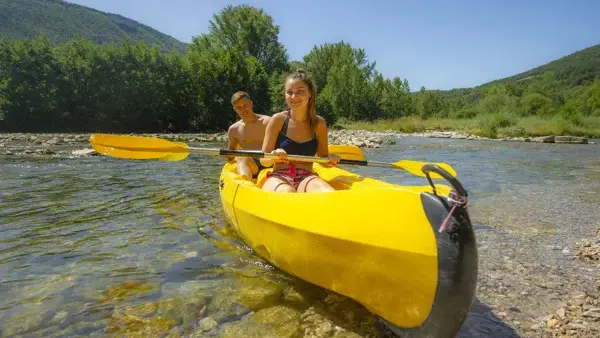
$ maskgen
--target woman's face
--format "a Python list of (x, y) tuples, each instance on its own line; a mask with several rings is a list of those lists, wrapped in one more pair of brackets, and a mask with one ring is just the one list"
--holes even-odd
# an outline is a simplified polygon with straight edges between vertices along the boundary
[(309, 88), (302, 80), (298, 79), (290, 79), (286, 82), (285, 91), (286, 102), (290, 108), (301, 108), (307, 106), (311, 97)]

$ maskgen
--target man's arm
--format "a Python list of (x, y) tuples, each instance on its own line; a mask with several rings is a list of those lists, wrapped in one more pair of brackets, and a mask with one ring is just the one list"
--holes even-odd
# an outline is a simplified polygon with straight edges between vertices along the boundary
[[(233, 125), (229, 127), (228, 132), (228, 149), (231, 150), (237, 150), (239, 147), (239, 140), (236, 136), (237, 129), (235, 125)], [(230, 161), (234, 160), (235, 156), (229, 156), (228, 159)]]

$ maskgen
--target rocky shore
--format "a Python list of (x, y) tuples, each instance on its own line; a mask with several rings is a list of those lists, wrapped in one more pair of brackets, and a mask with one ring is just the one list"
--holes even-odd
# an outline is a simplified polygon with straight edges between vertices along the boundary
[[(464, 133), (448, 131), (434, 131), (423, 133), (403, 133), (392, 131), (339, 130), (330, 130), (328, 137), (331, 144), (351, 144), (363, 148), (379, 148), (384, 145), (395, 144), (398, 137), (416, 137), (462, 139), (469, 140), (488, 140), (570, 144), (595, 144), (584, 137), (568, 136), (556, 136), (552, 135), (528, 138), (522, 137), (511, 138), (491, 139)], [(73, 134), (65, 133), (32, 134), (26, 133), (6, 133), (0, 135), (0, 155), (59, 155), (82, 156), (96, 155), (89, 147), (89, 133), (79, 133)], [(159, 137), (171, 140), (192, 143), (223, 143), (228, 140), (225, 132), (219, 133), (169, 134), (147, 134), (147, 136)], [(82, 147), (74, 151), (66, 148)]]
[[(553, 337), (600, 337), (600, 273), (594, 282), (587, 285), (581, 285), (581, 290), (572, 292), (565, 298), (560, 306), (554, 312), (549, 314), (537, 323), (531, 325), (530, 329), (541, 334), (551, 332)], [(600, 228), (597, 228), (595, 238), (584, 239), (578, 243), (575, 248), (575, 257), (589, 263), (591, 267), (600, 268)]]
[(454, 131), (432, 131), (421, 133), (403, 133), (390, 130), (386, 131), (345, 130), (337, 130), (329, 133), (329, 137), (335, 139), (338, 137), (342, 140), (350, 140), (352, 144), (371, 148), (376, 148), (391, 138), (404, 137), (446, 138), (454, 139), (475, 140), (512, 141), (542, 143), (582, 144), (595, 144), (584, 137), (572, 136), (557, 136), (551, 135), (536, 137), (505, 137), (493, 139), (479, 136), (471, 134)]

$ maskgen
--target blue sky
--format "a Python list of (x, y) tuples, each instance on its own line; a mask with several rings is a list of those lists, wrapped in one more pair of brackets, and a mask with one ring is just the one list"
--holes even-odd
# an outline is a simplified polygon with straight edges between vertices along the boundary
[(447, 89), (474, 86), (522, 72), (582, 49), (600, 43), (600, 1), (596, 0), (502, 0), (498, 1), (478, 0), (375, 0), (233, 1), (211, 0), (67, 0), (72, 2), (128, 17), (154, 28), (183, 42), (190, 42), (193, 37), (206, 32), (213, 15), (229, 4), (249, 4), (261, 8), (273, 17), (274, 23), (280, 27), (279, 39), (284, 44), (291, 59), (299, 60), (315, 45), (343, 40), (355, 47), (366, 49), (369, 60), (377, 62), (376, 68), (387, 78), (398, 76), (409, 81), (412, 91), (424, 86), (429, 89)]

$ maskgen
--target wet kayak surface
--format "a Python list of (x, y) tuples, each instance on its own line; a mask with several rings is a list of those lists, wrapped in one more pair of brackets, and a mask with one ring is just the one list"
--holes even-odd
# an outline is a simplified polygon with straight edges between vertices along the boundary
[[(252, 253), (230, 230), (222, 214), (217, 185), (223, 159), (209, 156), (192, 156), (181, 162), (131, 161), (100, 157), (70, 157), (0, 156), (0, 336), (140, 336), (299, 337), (379, 337), (387, 334), (375, 318), (354, 302), (280, 272)], [(549, 144), (400, 137), (394, 145), (365, 150), (369, 160), (392, 162), (407, 159), (451, 163), (469, 194), (469, 206), (479, 249), (479, 278), (475, 304), (458, 337), (550, 336), (559, 329), (561, 309), (568, 314), (573, 296), (591, 304), (584, 311), (597, 308), (597, 282), (600, 278), (599, 265), (575, 257), (581, 240), (593, 238), (600, 225), (600, 145)], [(426, 180), (398, 170), (347, 166), (354, 172), (398, 184), (427, 185)], [(565, 324), (565, 333), (573, 329), (581, 336), (593, 336), (600, 324), (592, 314)]]

